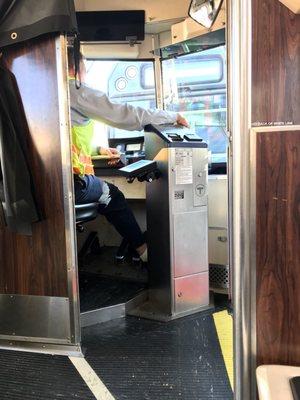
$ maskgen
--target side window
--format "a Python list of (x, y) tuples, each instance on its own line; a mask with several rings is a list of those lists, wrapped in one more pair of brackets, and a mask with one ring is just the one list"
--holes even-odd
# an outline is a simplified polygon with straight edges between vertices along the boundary
[[(88, 60), (86, 64), (87, 68), (87, 80), (88, 84), (106, 93), (112, 102), (125, 103), (146, 108), (156, 108), (156, 97), (154, 79), (154, 64), (150, 61), (116, 61)], [(128, 137), (141, 136), (142, 132), (132, 131), (130, 132), (102, 125), (102, 132), (95, 135), (96, 137), (102, 134), (109, 138)]]
[(180, 112), (187, 118), (193, 131), (205, 141), (208, 143), (210, 154), (210, 162), (212, 167), (215, 164), (221, 164), (225, 165), (227, 158), (226, 113), (226, 87), (225, 46), (217, 48), (186, 55), (175, 58), (165, 60), (162, 62), (164, 97), (164, 105), (166, 110)]

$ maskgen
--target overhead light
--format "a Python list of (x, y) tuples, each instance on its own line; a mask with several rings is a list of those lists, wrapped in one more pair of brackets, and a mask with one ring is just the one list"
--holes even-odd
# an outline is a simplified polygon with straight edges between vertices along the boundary
[(192, 0), (190, 5), (189, 12), (189, 16), (194, 20), (200, 24), (207, 28), (211, 28), (215, 21), (218, 15), (222, 5), (223, 0)]

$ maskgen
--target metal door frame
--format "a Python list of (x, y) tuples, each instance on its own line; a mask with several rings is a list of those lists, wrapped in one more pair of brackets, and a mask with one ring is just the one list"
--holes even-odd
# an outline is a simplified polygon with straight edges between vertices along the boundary
[(256, 223), (255, 178), (255, 147), (251, 139), (252, 63), (252, 0), (227, 0), (227, 36), (228, 66), (228, 130), (232, 139), (231, 146), (230, 178), (231, 188), (230, 197), (231, 237), (230, 262), (233, 272), (234, 337), (235, 400), (251, 400), (256, 398), (256, 383), (255, 379), (256, 361)]
[(68, 291), (70, 306), (71, 339), (71, 343), (77, 346), (77, 350), (81, 352), (80, 345), (81, 337), (80, 314), (79, 287), (77, 249), (74, 187), (71, 150), (71, 139), (70, 100), (68, 80), (67, 45), (67, 36), (61, 35), (56, 40), (56, 54), (58, 85), (59, 111), (61, 146), (63, 187), (64, 193), (64, 204), (65, 230), (67, 257)]

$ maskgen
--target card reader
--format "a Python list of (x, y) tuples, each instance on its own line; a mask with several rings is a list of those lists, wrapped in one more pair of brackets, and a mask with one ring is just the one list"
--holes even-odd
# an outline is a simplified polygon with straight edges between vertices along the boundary
[(185, 134), (184, 137), (185, 140), (190, 141), (194, 141), (192, 142), (198, 141), (196, 142), (201, 142), (204, 140), (198, 136), (194, 134)]
[(183, 141), (183, 140), (182, 136), (176, 133), (168, 133), (168, 137), (173, 141)]

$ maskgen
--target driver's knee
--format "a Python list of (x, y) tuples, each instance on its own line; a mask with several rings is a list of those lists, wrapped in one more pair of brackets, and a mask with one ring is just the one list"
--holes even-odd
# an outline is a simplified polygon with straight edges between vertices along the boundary
[(126, 200), (124, 194), (120, 191), (118, 187), (108, 182), (104, 182), (103, 185), (103, 193), (99, 200), (99, 202), (101, 206), (101, 211), (104, 213), (117, 210), (122, 209), (126, 206)]

